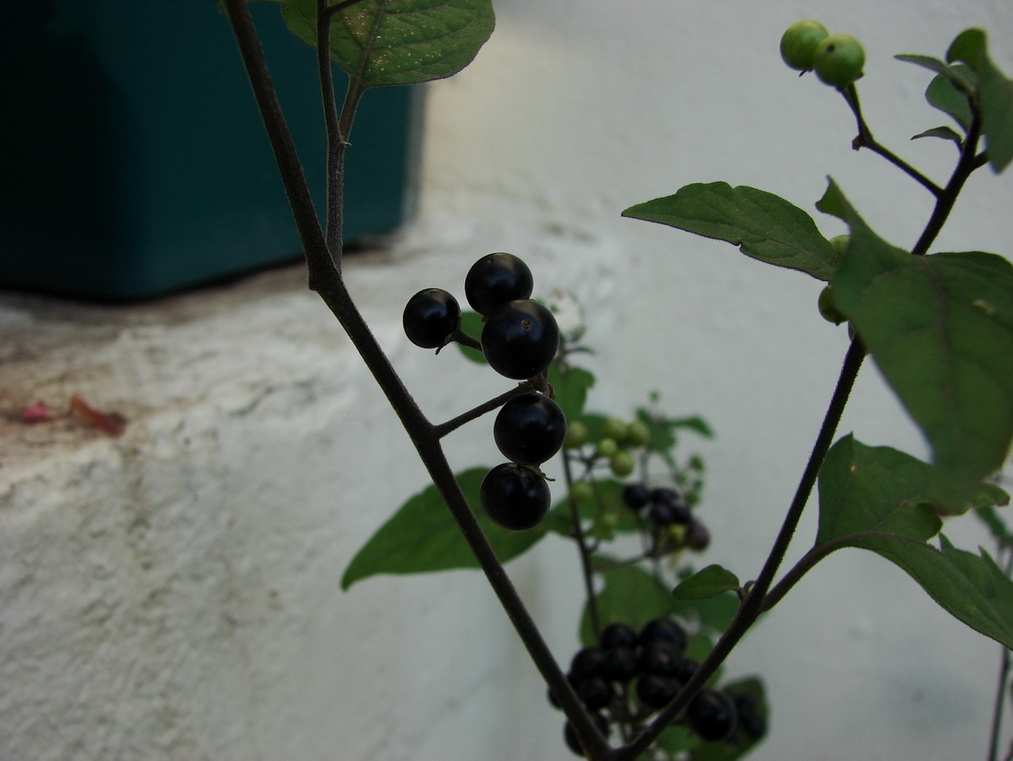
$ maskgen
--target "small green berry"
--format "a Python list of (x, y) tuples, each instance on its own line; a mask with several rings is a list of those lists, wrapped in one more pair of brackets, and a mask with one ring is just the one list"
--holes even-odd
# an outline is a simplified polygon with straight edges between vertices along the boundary
[(611, 458), (618, 450), (618, 445), (615, 439), (608, 437), (606, 437), (601, 439), (598, 443), (596, 451), (599, 456), (603, 458)]
[(569, 496), (572, 501), (578, 503), (590, 501), (594, 495), (593, 487), (588, 481), (577, 481), (572, 484), (569, 491)]
[(628, 426), (626, 422), (618, 418), (609, 418), (604, 422), (602, 432), (603, 437), (613, 439), (617, 442), (622, 442), (626, 438), (628, 430)]
[(620, 478), (626, 477), (630, 475), (634, 472), (636, 464), (633, 455), (629, 452), (625, 450), (618, 450), (610, 459), (610, 468), (614, 475)]
[(847, 319), (837, 308), (834, 304), (832, 286), (828, 284), (820, 293), (818, 301), (818, 308), (822, 317), (828, 321), (835, 324), (840, 324)]
[(865, 52), (860, 42), (854, 36), (843, 34), (834, 34), (826, 37), (817, 45), (813, 58), (813, 67), (819, 79), (826, 84), (840, 88), (850, 85), (862, 76), (865, 59)]
[(587, 426), (583, 423), (579, 421), (568, 422), (564, 445), (568, 449), (576, 449), (582, 447), (587, 441), (589, 437), (589, 432)]
[(843, 256), (850, 241), (850, 235), (846, 234), (833, 237), (829, 241), (834, 250), (836, 257), (838, 260)]
[(780, 51), (782, 59), (790, 68), (801, 71), (812, 70), (814, 53), (820, 42), (829, 35), (827, 28), (819, 22), (809, 19), (794, 22), (784, 33), (780, 42)]
[(638, 419), (629, 423), (627, 431), (626, 441), (630, 446), (637, 447), (642, 447), (647, 445), (650, 440), (650, 430), (646, 424)]

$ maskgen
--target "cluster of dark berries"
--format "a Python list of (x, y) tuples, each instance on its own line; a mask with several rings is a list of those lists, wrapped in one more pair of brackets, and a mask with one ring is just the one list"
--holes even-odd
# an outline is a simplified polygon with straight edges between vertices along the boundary
[[(551, 310), (530, 298), (533, 288), (533, 276), (527, 265), (515, 255), (499, 252), (482, 257), (470, 268), (465, 280), (465, 293), (468, 303), (484, 320), (480, 346), (487, 362), (499, 374), (518, 381), (544, 377), (559, 348), (559, 329)], [(546, 395), (532, 390), (510, 399), (499, 412), (493, 427), (496, 445), (509, 461), (493, 468), (484, 479), (479, 493), (484, 510), (495, 523), (510, 530), (523, 530), (537, 525), (549, 510), (551, 499), (549, 487), (538, 466), (559, 452), (566, 435), (566, 419), (560, 407)], [(403, 312), (403, 323), (407, 338), (420, 347), (440, 349), (460, 335), (461, 309), (456, 299), (448, 291), (431, 287), (414, 294)]]
[[(625, 723), (634, 728), (671, 701), (700, 665), (685, 655), (689, 637), (684, 628), (672, 618), (662, 617), (649, 621), (638, 631), (624, 623), (611, 623), (602, 630), (597, 645), (582, 648), (573, 658), (566, 678), (606, 738), (613, 724)], [(739, 729), (755, 740), (766, 732), (765, 720), (756, 701), (747, 694), (730, 694), (716, 689), (703, 689), (690, 701), (685, 714), (685, 720), (690, 729), (702, 739), (709, 741), (730, 740)], [(569, 748), (578, 755), (584, 755), (571, 725), (567, 722), (564, 729), (564, 738)], [(550, 690), (549, 701), (558, 708), (559, 704)], [(631, 693), (636, 695), (636, 703), (631, 706)]]
[(643, 483), (628, 483), (623, 489), (621, 496), (623, 504), (629, 509), (646, 517), (656, 529), (667, 530), (675, 525), (681, 527), (681, 544), (694, 550), (701, 551), (710, 544), (710, 534), (706, 527), (695, 518), (690, 504), (676, 489), (669, 487), (659, 487), (651, 488)]

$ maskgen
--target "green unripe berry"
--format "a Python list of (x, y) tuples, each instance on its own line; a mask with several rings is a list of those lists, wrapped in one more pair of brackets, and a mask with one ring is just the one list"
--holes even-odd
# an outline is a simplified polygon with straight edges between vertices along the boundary
[(629, 452), (625, 450), (618, 450), (610, 459), (610, 466), (611, 470), (615, 476), (622, 478), (630, 475), (634, 472), (636, 464), (633, 455)]
[(821, 315), (826, 320), (835, 324), (840, 324), (847, 319), (837, 308), (834, 304), (832, 286), (828, 284), (820, 293), (818, 301), (818, 308)]
[(850, 241), (850, 234), (843, 234), (834, 237), (829, 240), (829, 242), (833, 248), (837, 261), (843, 256)]
[(602, 436), (606, 438), (611, 438), (618, 442), (622, 441), (627, 437), (628, 426), (626, 422), (618, 418), (609, 418), (604, 422), (602, 430)]
[(829, 35), (827, 28), (819, 22), (809, 19), (805, 19), (794, 23), (784, 33), (780, 42), (780, 51), (782, 59), (790, 68), (801, 71), (806, 71), (813, 68), (813, 59), (815, 51), (820, 42)]
[(605, 437), (600, 440), (597, 446), (597, 454), (603, 458), (611, 458), (618, 450), (618, 445), (615, 439), (609, 437)]
[(589, 432), (587, 426), (583, 423), (579, 421), (568, 422), (564, 445), (566, 449), (576, 449), (582, 447), (587, 441), (589, 437)]
[(865, 59), (865, 52), (860, 42), (854, 36), (843, 34), (834, 34), (826, 37), (818, 44), (813, 57), (813, 67), (819, 79), (826, 84), (840, 88), (850, 85), (862, 76)]
[(626, 441), (630, 446), (637, 447), (642, 447), (647, 445), (650, 440), (650, 430), (646, 424), (638, 419), (629, 423), (627, 431)]
[(572, 501), (578, 503), (590, 501), (594, 495), (593, 487), (588, 481), (577, 481), (572, 484), (569, 491), (569, 496)]

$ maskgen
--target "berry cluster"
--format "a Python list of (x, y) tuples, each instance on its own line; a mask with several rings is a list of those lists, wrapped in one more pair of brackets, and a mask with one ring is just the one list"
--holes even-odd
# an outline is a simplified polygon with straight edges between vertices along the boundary
[[(624, 623), (611, 623), (602, 630), (597, 645), (582, 648), (573, 657), (567, 677), (574, 690), (607, 738), (613, 725), (624, 725), (627, 730), (636, 730), (653, 714), (671, 701), (700, 665), (685, 654), (690, 639), (681, 624), (668, 616), (650, 620), (638, 631)], [(734, 741), (739, 730), (753, 740), (766, 733), (766, 720), (756, 700), (748, 694), (734, 694), (714, 689), (703, 689), (688, 704), (684, 717), (685, 724), (700, 738), (707, 741)], [(564, 728), (564, 738), (569, 748), (578, 755), (584, 754), (568, 721)], [(550, 691), (548, 700), (558, 708), (559, 703)]]
[[(541, 379), (559, 350), (559, 329), (551, 310), (530, 298), (533, 288), (533, 274), (521, 259), (509, 253), (497, 252), (482, 257), (471, 267), (465, 279), (465, 293), (468, 303), (484, 320), (480, 345), (488, 365), (502, 376), (517, 380)], [(534, 527), (544, 518), (551, 504), (550, 490), (538, 466), (560, 451), (566, 435), (566, 417), (554, 400), (536, 390), (513, 397), (500, 409), (494, 424), (494, 439), (502, 454), (510, 461), (490, 469), (480, 488), (480, 502), (491, 520), (509, 530), (522, 530)], [(423, 348), (440, 348), (462, 337), (460, 305), (448, 291), (429, 287), (413, 295), (403, 313), (403, 327), (410, 341)]]
[(681, 544), (697, 551), (703, 551), (710, 543), (710, 535), (708, 529), (695, 518), (690, 504), (680, 492), (673, 488), (664, 486), (652, 488), (641, 482), (625, 484), (621, 494), (623, 505), (639, 515), (644, 515), (655, 529), (665, 531), (674, 526), (682, 527), (680, 539)]
[(804, 72), (815, 69), (817, 77), (826, 84), (840, 88), (849, 86), (862, 76), (865, 59), (865, 52), (860, 42), (849, 34), (831, 34), (823, 24), (808, 18), (794, 23), (784, 33), (780, 42), (780, 52), (783, 60), (790, 68)]

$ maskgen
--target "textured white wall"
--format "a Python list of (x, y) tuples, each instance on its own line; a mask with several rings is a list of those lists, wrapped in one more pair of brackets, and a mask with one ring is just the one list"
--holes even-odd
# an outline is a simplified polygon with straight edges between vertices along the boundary
[[(422, 486), (422, 472), (396, 421), (317, 299), (295, 278), (130, 311), (51, 307), (14, 298), (0, 309), (8, 339), (3, 376), (6, 407), (78, 392), (126, 412), (132, 421), (123, 439), (97, 439), (66, 428), (47, 435), (0, 420), (0, 759), (110, 759), (415, 761), (565, 759), (559, 718), (480, 575), (468, 571), (408, 579), (370, 579), (342, 595), (337, 582), (350, 557), (397, 504)], [(421, 217), (395, 258), (351, 263), (349, 275), (384, 346), (430, 416), (440, 420), (501, 390), (504, 384), (448, 353), (436, 359), (405, 344), (398, 325), (404, 299), (424, 284), (458, 291), (469, 263), (487, 250), (513, 250), (533, 265), (539, 288), (570, 287), (587, 303), (599, 379), (592, 406), (624, 415), (656, 388), (673, 412), (707, 416), (719, 437), (702, 446), (711, 473), (703, 507), (715, 541), (707, 557), (748, 578), (757, 569), (797, 479), (845, 348), (844, 334), (815, 317), (816, 281), (746, 260), (731, 247), (618, 216), (622, 208), (696, 182), (722, 179), (772, 190), (811, 210), (831, 173), (873, 225), (898, 245), (911, 241), (926, 216), (925, 194), (873, 156), (849, 151), (853, 124), (842, 102), (810, 76), (799, 80), (778, 61), (777, 40), (788, 23), (807, 16), (864, 39), (869, 56), (862, 96), (876, 136), (940, 177), (951, 157), (948, 144), (906, 143), (908, 135), (946, 120), (923, 103), (924, 73), (890, 58), (899, 51), (942, 54), (951, 38), (968, 25), (988, 27), (1000, 66), (1013, 73), (1013, 12), (1006, 0), (710, 3), (500, 0), (498, 30), (467, 72), (429, 88)], [(771, 736), (755, 759), (983, 758), (998, 648), (943, 614), (900, 571), (858, 551), (829, 559), (751, 634), (729, 663), (729, 674), (760, 673), (768, 682), (774, 711)], [(560, 660), (573, 652), (580, 591), (572, 548), (550, 538), (510, 569)], [(984, 173), (975, 179), (939, 246), (1009, 252), (1013, 182)], [(843, 427), (868, 443), (924, 449), (869, 365)], [(449, 440), (455, 466), (490, 463), (497, 458), (487, 429), (478, 423)], [(971, 524), (950, 532), (970, 548), (984, 536)], [(813, 535), (812, 519), (800, 529), (795, 558)]]

